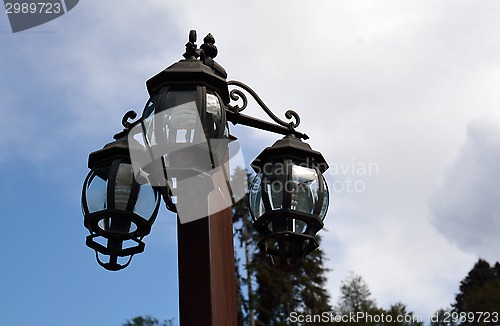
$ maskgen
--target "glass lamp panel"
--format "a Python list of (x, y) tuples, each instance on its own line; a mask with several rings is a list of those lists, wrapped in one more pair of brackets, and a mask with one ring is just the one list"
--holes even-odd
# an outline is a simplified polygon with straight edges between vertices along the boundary
[(101, 219), (98, 223), (99, 228), (101, 228), (103, 230), (109, 230), (110, 226), (111, 218), (103, 218), (105, 219)]
[(156, 145), (156, 139), (154, 129), (155, 131), (155, 118), (154, 120), (155, 112), (155, 106), (156, 96), (150, 100), (146, 105), (143, 116), (144, 117), (143, 121), (145, 132), (145, 137), (150, 147), (151, 146)]
[(313, 214), (317, 202), (319, 197), (319, 180), (317, 172), (313, 169), (293, 164), (292, 167), (292, 173), (291, 182), (287, 189), (290, 193), (291, 197), (291, 209), (311, 214)]
[(129, 202), (132, 185), (133, 180), (134, 176), (132, 166), (133, 165), (121, 163), (118, 168), (116, 176), (115, 185), (115, 209), (126, 210), (128, 202)]
[(197, 105), (196, 101), (197, 97), (197, 92), (194, 90), (178, 90), (176, 91), (170, 91), (166, 93), (166, 97), (164, 103), (165, 106), (161, 108), (162, 111), (157, 114), (161, 120), (161, 124), (164, 128), (163, 140), (169, 143), (200, 143), (200, 137), (204, 138), (204, 135), (198, 135), (201, 124)]
[(228, 145), (227, 137), (228, 133), (227, 124), (223, 125), (222, 112), (222, 107), (220, 103), (219, 98), (216, 94), (210, 93), (206, 93), (206, 112), (204, 124), (206, 138), (208, 139), (212, 158), (215, 166), (218, 166), (223, 159), (227, 151)]
[[(264, 186), (266, 187), (263, 195), (267, 195), (267, 200), (270, 204), (272, 210), (278, 210), (283, 208), (283, 195), (286, 184), (287, 175), (286, 170), (286, 164), (282, 163), (273, 163), (272, 166), (266, 165), (264, 166), (265, 180)], [(269, 169), (269, 171), (265, 170)]]
[(90, 213), (91, 213), (106, 209), (107, 187), (107, 177), (109, 169), (99, 169), (101, 170), (91, 171), (91, 176), (86, 186), (86, 199), (87, 207)]
[(273, 179), (270, 183), (266, 184), (267, 192), (269, 200), (270, 198), (271, 208), (273, 210), (277, 210), (282, 208), (283, 194), (283, 190), (282, 183), (275, 179)]
[(207, 93), (206, 96), (206, 122), (205, 126), (207, 134), (207, 138), (216, 138), (218, 135), (218, 131), (221, 127), (222, 115), (221, 106), (218, 98), (215, 94)]
[(329, 205), (329, 192), (326, 180), (323, 176), (322, 179), (324, 192), (323, 197), (324, 195), (323, 202), (319, 215), (320, 218), (323, 219), (325, 218)]
[(254, 178), (251, 185), (249, 194), (250, 208), (252, 210), (254, 218), (257, 219), (265, 213), (265, 208), (262, 199), (262, 191), (261, 187), (262, 183), (262, 174), (257, 174)]
[(307, 224), (301, 220), (297, 219), (293, 219), (293, 223), (294, 222), (292, 231), (294, 232), (301, 233), (305, 233), (307, 230)]
[(139, 189), (139, 193), (138, 196), (137, 201), (134, 208), (134, 212), (140, 216), (148, 220), (153, 217), (154, 211), (156, 207), (157, 203), (159, 199), (159, 194), (153, 190), (153, 188), (148, 184), (142, 184)]

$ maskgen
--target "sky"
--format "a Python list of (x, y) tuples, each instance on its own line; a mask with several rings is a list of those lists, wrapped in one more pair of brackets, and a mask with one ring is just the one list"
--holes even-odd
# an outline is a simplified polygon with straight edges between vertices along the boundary
[[(86, 233), (80, 207), (81, 187), (87, 173), (87, 154), (104, 146), (121, 127), (121, 116), (131, 108), (141, 113), (148, 97), (144, 81), (181, 58), (190, 29), (198, 30), (198, 45), (206, 34), (213, 33), (219, 52), (217, 60), (227, 71), (230, 79), (240, 80), (253, 88), (280, 118), (289, 108), (299, 112), (302, 121), (298, 129), (310, 136), (308, 143), (323, 154), (331, 168), (324, 174), (330, 186), (330, 207), (321, 236), (329, 271), (327, 286), (335, 306), (341, 282), (352, 272), (365, 278), (378, 305), (386, 308), (398, 301), (425, 318), (453, 302), (459, 283), (480, 257), (494, 264), (499, 259), (500, 197), (500, 37), (500, 1), (429, 0), (413, 1), (320, 0), (308, 1), (204, 1), (82, 1), (68, 13), (39, 27), (12, 34), (6, 14), (0, 14), (0, 117), (3, 122), (0, 143), (0, 214), (3, 226), (0, 295), (3, 325), (118, 325), (135, 316), (149, 314), (161, 319), (177, 317), (176, 219), (163, 205), (142, 254), (135, 256), (127, 270), (109, 273), (97, 264), (92, 250), (85, 246)], [(280, 136), (240, 126), (231, 130), (239, 139), (247, 163)], [(245, 113), (265, 118), (258, 106), (252, 103)]]

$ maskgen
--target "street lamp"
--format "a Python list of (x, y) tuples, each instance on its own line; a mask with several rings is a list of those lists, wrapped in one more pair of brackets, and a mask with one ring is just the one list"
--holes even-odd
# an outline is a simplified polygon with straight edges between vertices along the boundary
[(258, 244), (259, 248), (268, 253), (274, 265), (285, 268), (298, 266), (306, 255), (318, 247), (315, 236), (318, 231), (323, 228), (323, 220), (326, 214), (328, 206), (328, 188), (323, 175), (328, 166), (321, 153), (312, 150), (310, 146), (294, 136), (290, 134), (269, 147), (263, 150), (251, 165), (257, 174), (252, 183), (249, 194), (250, 206), (255, 226), (263, 238)]
[[(300, 265), (304, 257), (317, 247), (316, 233), (322, 228), (328, 205), (328, 188), (323, 175), (328, 166), (322, 155), (303, 142), (309, 136), (296, 130), (300, 122), (299, 114), (290, 110), (285, 113), (286, 121), (277, 117), (251, 88), (239, 81), (226, 81), (227, 73), (214, 59), (218, 53), (211, 33), (204, 38), (204, 43), (197, 49), (195, 31), (191, 31), (183, 60), (173, 64), (147, 81), (146, 85), (150, 97), (140, 118), (132, 122), (137, 117), (133, 111), (126, 112), (122, 122), (125, 129), (115, 136), (115, 141), (89, 155), (89, 173), (84, 183), (82, 197), (82, 206), (85, 227), (90, 231), (86, 244), (96, 251), (98, 263), (108, 270), (119, 270), (128, 266), (133, 255), (144, 251), (143, 237), (148, 235), (158, 212), (161, 196), (167, 208), (178, 215), (179, 282), (181, 317), (187, 324), (230, 325), (235, 323), (231, 306), (236, 303), (234, 287), (234, 263), (231, 221), (230, 200), (225, 202), (224, 210), (214, 210), (213, 192), (225, 197), (220, 188), (229, 183), (228, 152), (229, 143), (237, 138), (229, 134), (228, 122), (245, 125), (285, 136), (264, 150), (251, 165), (257, 174), (249, 190), (250, 206), (255, 226), (263, 238), (257, 245), (270, 256), (273, 264), (286, 269)], [(270, 118), (272, 123), (242, 113), (249, 104), (246, 93), (250, 95)], [(193, 207), (201, 206), (202, 215), (188, 223), (181, 216), (181, 206), (189, 208), (183, 212), (194, 212)], [(186, 307), (196, 303), (205, 310), (193, 315)], [(220, 287), (225, 300), (214, 294)], [(208, 277), (200, 277), (206, 270)], [(205, 318), (211, 318), (211, 323), (207, 324)], [(226, 177), (220, 182), (220, 174)]]
[(157, 189), (146, 183), (139, 184), (133, 173), (130, 153), (142, 149), (137, 146), (130, 148), (127, 136), (129, 129), (126, 120), (135, 114), (128, 112), (125, 116), (123, 122), (125, 130), (115, 136), (115, 141), (108, 144), (102, 149), (94, 152), (89, 155), (88, 165), (91, 170), (86, 177), (82, 192), (82, 208), (84, 216), (84, 225), (91, 233), (86, 239), (86, 245), (95, 250), (98, 263), (106, 269), (116, 271), (127, 267), (130, 263), (132, 256), (145, 250), (142, 240), (150, 231), (157, 214), (160, 202), (160, 195)]

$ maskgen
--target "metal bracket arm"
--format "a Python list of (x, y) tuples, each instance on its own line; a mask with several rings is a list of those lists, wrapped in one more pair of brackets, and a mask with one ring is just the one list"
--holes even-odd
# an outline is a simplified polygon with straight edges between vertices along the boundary
[(239, 124), (271, 132), (284, 135), (288, 135), (292, 134), (296, 137), (306, 140), (310, 138), (306, 134), (275, 124), (250, 116), (232, 111), (227, 109), (226, 114), (227, 120), (234, 124), (234, 125)]
[(230, 98), (234, 101), (242, 100), (242, 106), (228, 104), (227, 116), (227, 120), (235, 124), (240, 124), (268, 131), (280, 134), (287, 135), (293, 134), (297, 137), (305, 140), (309, 138), (306, 134), (296, 131), (295, 129), (300, 123), (300, 117), (295, 111), (291, 110), (286, 111), (285, 116), (288, 119), (292, 119), (295, 121), (284, 121), (277, 117), (265, 104), (256, 93), (256, 92), (244, 83), (237, 81), (228, 81), (228, 86), (235, 86), (240, 88), (249, 93), (264, 111), (276, 124), (271, 123), (257, 118), (242, 114), (240, 112), (247, 108), (248, 101), (246, 96), (240, 89), (236, 88), (230, 91)]

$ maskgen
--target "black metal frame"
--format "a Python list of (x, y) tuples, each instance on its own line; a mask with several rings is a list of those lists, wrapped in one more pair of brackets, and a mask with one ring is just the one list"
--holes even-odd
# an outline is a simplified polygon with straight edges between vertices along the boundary
[[(115, 202), (115, 187), (117, 172), (120, 164), (131, 164), (127, 137), (130, 130), (137, 122), (127, 122), (137, 116), (134, 111), (128, 111), (121, 120), (125, 129), (114, 136), (115, 141), (108, 144), (102, 149), (90, 154), (88, 165), (91, 170), (84, 181), (82, 192), (82, 208), (84, 215), (84, 226), (91, 232), (86, 238), (86, 245), (95, 251), (96, 259), (101, 266), (108, 270), (117, 271), (127, 267), (135, 254), (143, 252), (145, 245), (142, 239), (149, 234), (158, 212), (160, 204), (160, 194), (158, 189), (152, 188), (157, 199), (154, 209), (150, 217), (146, 219), (133, 211), (139, 195), (140, 187), (134, 176), (132, 180), (131, 190), (125, 210), (116, 209)], [(89, 211), (87, 199), (87, 188), (100, 170), (106, 174), (106, 208), (93, 212)], [(123, 248), (123, 241), (133, 241), (136, 245)], [(98, 254), (109, 256), (109, 262), (103, 262)], [(118, 257), (128, 257), (127, 261), (123, 264), (118, 261)], [(129, 229), (133, 223), (136, 229), (125, 233), (124, 229)], [(98, 224), (102, 220), (108, 227), (104, 229)], [(107, 242), (105, 246), (97, 241), (99, 239)]]
[[(289, 269), (299, 266), (305, 256), (318, 247), (315, 237), (316, 233), (323, 228), (324, 224), (320, 216), (327, 193), (326, 184), (323, 174), (328, 166), (321, 153), (312, 150), (310, 146), (293, 135), (288, 135), (263, 150), (252, 163), (251, 165), (260, 180), (259, 188), (252, 187), (251, 191), (261, 199), (265, 211), (262, 215), (258, 215), (251, 209), (254, 225), (263, 237), (257, 246), (269, 254), (274, 265), (283, 269)], [(273, 171), (264, 166), (280, 164), (282, 175), (278, 177), (281, 184), (285, 185), (292, 181), (292, 169), (294, 165), (303, 166), (315, 170), (319, 185), (318, 193), (319, 197), (311, 213), (294, 210), (291, 204), (292, 198), (286, 187), (282, 190), (281, 207), (277, 208), (269, 201), (272, 196), (267, 189), (277, 177)], [(306, 230), (295, 230), (296, 220), (303, 221)]]

